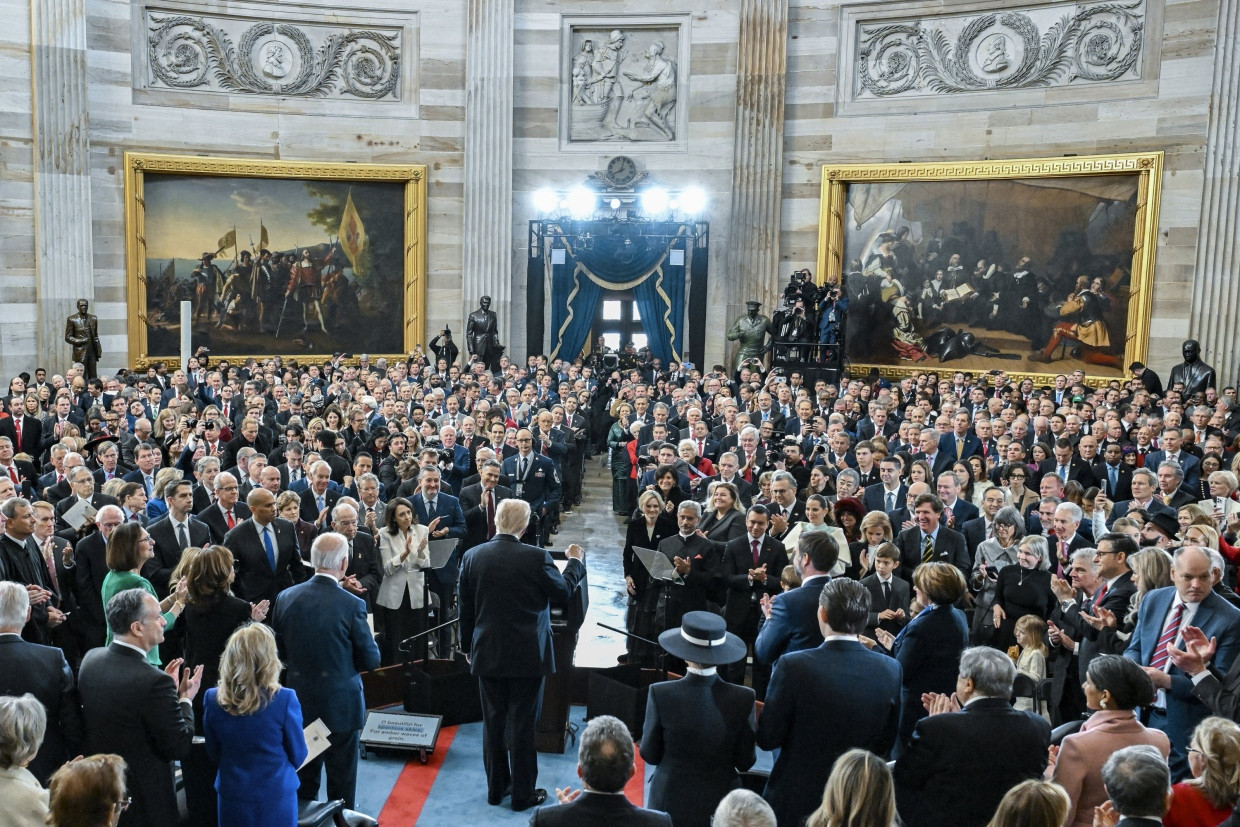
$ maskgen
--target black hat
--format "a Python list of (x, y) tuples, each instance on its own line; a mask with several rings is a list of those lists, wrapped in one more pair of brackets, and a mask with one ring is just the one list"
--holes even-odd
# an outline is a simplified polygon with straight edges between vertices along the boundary
[(896, 235), (891, 232), (883, 232), (878, 235), (878, 242), (892, 241), (896, 240)]
[(202, 260), (207, 260), (214, 259), (215, 254), (210, 252), (203, 252), (200, 258)]
[(1169, 538), (1174, 539), (1181, 529), (1175, 516), (1164, 512), (1158, 512), (1150, 515), (1148, 523), (1152, 524)]
[(84, 444), (82, 449), (84, 453), (91, 453), (96, 452), (107, 443), (118, 445), (118, 438), (105, 433), (94, 436), (89, 441)]
[(714, 666), (734, 663), (746, 655), (746, 645), (737, 635), (727, 632), (724, 619), (709, 611), (694, 611), (684, 614), (681, 627), (667, 630), (660, 635), (658, 641), (660, 646), (673, 656), (683, 660), (708, 666)]

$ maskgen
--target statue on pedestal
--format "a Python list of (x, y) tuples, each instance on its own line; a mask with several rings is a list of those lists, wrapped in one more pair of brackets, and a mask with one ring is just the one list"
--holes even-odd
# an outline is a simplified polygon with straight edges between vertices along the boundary
[(491, 303), (491, 296), (481, 296), (480, 306), (468, 316), (466, 328), (466, 342), (471, 358), (483, 362), (489, 371), (493, 373), (499, 370), (499, 361), (504, 349), (499, 340), (497, 314), (490, 309)]
[(760, 359), (767, 350), (765, 341), (771, 320), (758, 312), (761, 302), (746, 301), (747, 313), (736, 320), (726, 334), (728, 341), (739, 341), (740, 345), (737, 358), (737, 366), (749, 359)]
[(84, 367), (84, 378), (89, 379), (97, 377), (97, 361), (102, 355), (101, 342), (98, 335), (98, 321), (96, 316), (88, 313), (89, 304), (86, 299), (77, 300), (78, 314), (67, 317), (64, 341), (72, 346), (72, 357), (75, 362), (80, 362)]
[(1169, 388), (1180, 382), (1183, 386), (1183, 400), (1187, 401), (1197, 394), (1204, 394), (1207, 387), (1216, 387), (1216, 378), (1214, 368), (1200, 360), (1200, 345), (1198, 341), (1190, 339), (1183, 342), (1182, 351), (1184, 362), (1172, 368), (1168, 382)]

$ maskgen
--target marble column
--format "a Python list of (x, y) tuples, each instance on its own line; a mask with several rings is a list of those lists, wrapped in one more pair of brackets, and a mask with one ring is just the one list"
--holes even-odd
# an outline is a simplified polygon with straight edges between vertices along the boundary
[(52, 372), (62, 372), (71, 362), (71, 348), (63, 340), (66, 317), (76, 312), (75, 303), (80, 298), (93, 299), (91, 204), (87, 85), (86, 0), (31, 0), (32, 36), (34, 167), (36, 250), (36, 274), (38, 317), (37, 344), (38, 363)]
[(1240, 361), (1235, 342), (1237, 324), (1240, 320), (1240, 196), (1240, 0), (1220, 0), (1204, 172), (1205, 176), (1190, 319), (1190, 336), (1201, 341), (1204, 359), (1215, 367), (1220, 387), (1235, 384)]
[(499, 319), (501, 340), (511, 350), (515, 342), (514, 325), (524, 328), (524, 317), (514, 318), (512, 294), (513, 269), (512, 206), (513, 130), (513, 68), (515, 0), (467, 0), (463, 261), (462, 320), (476, 307), (480, 296), (489, 295)]
[(788, 14), (788, 0), (741, 0), (737, 80), (736, 120), (727, 273), (733, 293), (725, 298), (734, 311), (744, 300), (757, 299), (763, 303), (762, 313), (773, 314), (781, 291), (779, 284), (779, 250)]

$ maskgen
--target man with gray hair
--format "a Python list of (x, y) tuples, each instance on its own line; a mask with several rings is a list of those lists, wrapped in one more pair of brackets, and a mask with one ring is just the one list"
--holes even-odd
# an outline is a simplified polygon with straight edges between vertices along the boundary
[(516, 497), (500, 502), (495, 512), (496, 538), (470, 550), (462, 562), (459, 580), (460, 643), (479, 682), (484, 728), (483, 760), (487, 778), (487, 802), (497, 806), (510, 791), (513, 811), (523, 811), (546, 800), (546, 790), (536, 789), (537, 771), (536, 728), (545, 676), (556, 671), (550, 624), (550, 603), (567, 604), (585, 577), (584, 550), (575, 544), (566, 548), (567, 566), (561, 575), (548, 551), (520, 542), (530, 519), (530, 504)]
[(770, 514), (770, 535), (782, 542), (791, 531), (795, 523), (807, 521), (803, 505), (796, 497), (797, 483), (792, 474), (786, 471), (777, 471), (772, 474), (770, 483), (771, 501), (767, 507)]
[(1155, 747), (1148, 745), (1135, 745), (1116, 750), (1102, 766), (1101, 775), (1112, 808), (1121, 817), (1116, 827), (1139, 827), (1143, 825), (1161, 825), (1163, 817), (1171, 805), (1172, 793), (1169, 767)]
[(967, 648), (961, 656), (955, 694), (949, 695), (931, 694), (925, 698), (929, 715), (918, 722), (911, 741), (896, 764), (894, 775), (899, 813), (906, 827), (982, 827), (988, 823), (1006, 792), (1021, 781), (1041, 778), (1047, 764), (1051, 725), (1038, 715), (1013, 709), (1010, 700), (1016, 669), (1010, 657), (990, 647)]
[(611, 715), (600, 715), (590, 720), (581, 736), (577, 772), (583, 783), (583, 790), (555, 789), (560, 806), (539, 808), (529, 824), (550, 827), (591, 827), (601, 823), (631, 825), (635, 827), (671, 827), (671, 817), (664, 812), (636, 807), (624, 796), (624, 787), (636, 772), (633, 741), (626, 724)]
[[(344, 799), (346, 808), (354, 807), (359, 741), (365, 710), (360, 672), (378, 668), (381, 656), (367, 623), (367, 603), (339, 586), (349, 570), (349, 542), (344, 535), (329, 531), (316, 538), (310, 552), (315, 574), (307, 581), (283, 590), (276, 599), (271, 621), (287, 666), (286, 685), (298, 693), (304, 721), (321, 719), (330, 731), (328, 750), (308, 762), (298, 773), (300, 783), (299, 798), (312, 800), (318, 798), (323, 770), (326, 766), (328, 800)], [(271, 498), (270, 492), (258, 491), (253, 493)]]
[(757, 733), (757, 745), (766, 750), (780, 749), (764, 793), (782, 824), (799, 824), (821, 804), (822, 792), (836, 759), (851, 748), (862, 748), (884, 757), (896, 743), (900, 714), (901, 668), (898, 661), (862, 646), (859, 637), (869, 618), (870, 592), (857, 581), (841, 578), (828, 581), (819, 593), (817, 622), (824, 641), (816, 648), (783, 654), (775, 663)]
[(163, 671), (153, 668), (145, 657), (163, 641), (166, 624), (155, 596), (138, 587), (114, 594), (104, 610), (114, 639), (108, 647), (91, 650), (84, 658), (79, 673), (79, 689), (86, 730), (85, 754), (117, 753), (125, 760), (128, 768), (128, 791), (132, 799), (125, 823), (136, 825), (170, 825), (179, 823), (171, 762), (188, 756), (194, 733), (192, 702), (199, 689), (203, 667), (182, 670), (182, 660), (173, 660)]
[(762, 797), (750, 790), (740, 788), (732, 791), (721, 800), (713, 815), (711, 822), (712, 827), (778, 827), (775, 814), (771, 807)]
[(679, 626), (683, 615), (688, 611), (709, 610), (708, 604), (722, 605), (724, 601), (722, 590), (722, 553), (713, 543), (697, 532), (702, 514), (702, 505), (692, 500), (681, 501), (677, 511), (678, 534), (660, 541), (657, 550), (666, 556), (673, 564), (676, 574), (673, 580), (657, 581), (653, 586), (664, 591), (659, 600), (665, 600), (664, 622), (657, 632)]
[(29, 595), (19, 583), (0, 581), (0, 696), (32, 694), (46, 710), (49, 725), (37, 754), (27, 768), (43, 785), (59, 766), (80, 752), (80, 743), (84, 733), (74, 678), (62, 649), (27, 642), (19, 636), (30, 615)]

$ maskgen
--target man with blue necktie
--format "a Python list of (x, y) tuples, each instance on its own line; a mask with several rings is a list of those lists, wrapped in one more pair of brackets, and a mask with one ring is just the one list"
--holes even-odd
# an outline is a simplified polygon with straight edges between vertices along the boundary
[(310, 573), (302, 563), (293, 523), (276, 516), (274, 495), (263, 487), (250, 492), (246, 502), (252, 514), (250, 518), (241, 522), (224, 537), (223, 545), (234, 554), (236, 579), (233, 591), (238, 597), (255, 604), (263, 600), (274, 601), (279, 592), (306, 579)]

